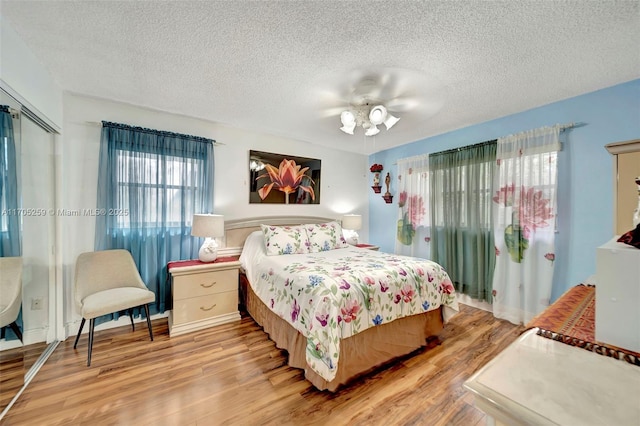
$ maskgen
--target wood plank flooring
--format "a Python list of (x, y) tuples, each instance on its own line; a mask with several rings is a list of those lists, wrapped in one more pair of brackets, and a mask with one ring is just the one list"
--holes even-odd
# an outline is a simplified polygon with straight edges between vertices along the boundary
[(87, 338), (83, 336), (77, 350), (73, 349), (74, 335), (61, 343), (3, 420), (6, 425), (288, 425), (486, 425), (486, 416), (473, 406), (473, 396), (461, 387), (468, 377), (517, 338), (523, 328), (495, 318), (487, 312), (460, 304), (461, 312), (448, 323), (440, 336), (440, 344), (428, 349), (420, 350), (373, 372), (334, 393), (318, 391), (303, 379), (303, 371), (286, 366), (286, 352), (279, 350), (257, 324), (245, 314), (240, 321), (169, 339), (166, 319), (153, 321), (155, 341), (150, 343), (145, 325), (137, 325), (135, 333), (125, 327), (96, 332), (91, 367), (86, 367)]
[(0, 351), (0, 412), (6, 407), (23, 386), (25, 375), (34, 364), (47, 347), (46, 343), (42, 342), (29, 345), (22, 347)]

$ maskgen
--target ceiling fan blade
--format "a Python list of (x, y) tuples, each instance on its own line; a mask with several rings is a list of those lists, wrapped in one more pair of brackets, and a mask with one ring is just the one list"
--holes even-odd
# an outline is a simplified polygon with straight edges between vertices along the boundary
[(396, 97), (387, 101), (385, 104), (389, 111), (398, 112), (405, 112), (417, 107), (421, 102), (420, 98), (416, 97), (406, 96), (402, 96), (400, 97)]
[(409, 89), (402, 83), (402, 79), (397, 75), (388, 73), (383, 75), (383, 80), (384, 82), (380, 89), (380, 98), (384, 103), (391, 99), (398, 97), (404, 94)]
[(338, 107), (339, 106), (328, 108), (326, 108), (320, 111), (319, 114), (321, 118), (330, 117), (339, 117), (343, 111), (344, 111), (348, 108), (348, 104), (344, 104), (344, 106)]
[[(438, 113), (444, 105), (448, 89), (436, 78), (420, 71), (400, 68), (388, 68), (380, 67), (367, 69), (353, 70), (335, 81), (324, 80), (321, 86), (325, 88), (318, 93), (315, 98), (319, 107), (317, 113), (328, 120), (336, 120), (339, 129), (340, 114), (349, 108), (360, 111), (357, 107), (366, 103), (371, 105), (369, 108), (379, 104), (386, 107), (390, 116), (410, 123), (415, 120), (423, 120)], [(398, 120), (391, 119), (387, 122), (383, 121), (387, 128), (394, 126)], [(369, 130), (371, 135), (378, 128)], [(364, 120), (363, 127), (367, 124), (368, 120)], [(369, 109), (364, 114), (368, 117)], [(364, 119), (358, 117), (359, 123)]]

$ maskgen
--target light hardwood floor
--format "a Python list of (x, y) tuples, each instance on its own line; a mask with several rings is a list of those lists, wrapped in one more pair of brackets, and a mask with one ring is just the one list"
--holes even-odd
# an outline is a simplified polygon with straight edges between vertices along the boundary
[(344, 425), (486, 425), (485, 415), (473, 406), (473, 396), (461, 387), (468, 377), (518, 337), (523, 328), (495, 318), (489, 313), (460, 304), (461, 312), (448, 323), (440, 336), (440, 344), (414, 353), (375, 371), (334, 393), (316, 391), (304, 378), (302, 371), (286, 366), (286, 352), (279, 350), (257, 324), (245, 314), (239, 321), (169, 339), (166, 319), (153, 321), (155, 342), (150, 342), (145, 324), (138, 324), (134, 333), (127, 327), (96, 332), (91, 367), (86, 367), (86, 336), (81, 339), (77, 350), (73, 349), (74, 336), (61, 343), (4, 419), (6, 425), (105, 424), (132, 425)]
[(47, 347), (46, 343), (42, 342), (29, 345), (22, 347), (0, 351), (0, 412), (4, 409), (23, 386), (25, 374), (35, 364), (39, 357)]

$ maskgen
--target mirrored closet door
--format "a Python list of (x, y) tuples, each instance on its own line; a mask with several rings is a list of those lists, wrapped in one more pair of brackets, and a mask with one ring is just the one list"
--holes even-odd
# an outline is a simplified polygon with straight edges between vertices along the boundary
[[(7, 266), (17, 262), (22, 268), (18, 277), (20, 310), (14, 326), (3, 327), (2, 339), (0, 339), (0, 412), (2, 412), (32, 375), (36, 364), (55, 338), (55, 307), (51, 303), (55, 290), (55, 140), (54, 132), (34, 114), (25, 108), (15, 99), (0, 89), (0, 104), (7, 106), (12, 117), (14, 149), (8, 149), (9, 140), (1, 141), (0, 155), (4, 155), (5, 164), (14, 168), (15, 172), (16, 201), (2, 207), (3, 231), (8, 233), (9, 216), (16, 220), (18, 230), (10, 233), (11, 245), (20, 247), (18, 252), (3, 250), (0, 273), (0, 279), (4, 280), (0, 297), (0, 306), (10, 301), (9, 281), (10, 271)], [(7, 194), (8, 188), (2, 187), (1, 191)]]

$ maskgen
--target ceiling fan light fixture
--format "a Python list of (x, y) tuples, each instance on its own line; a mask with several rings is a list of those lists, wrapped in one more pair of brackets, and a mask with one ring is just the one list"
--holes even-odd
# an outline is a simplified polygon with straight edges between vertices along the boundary
[(355, 128), (355, 117), (354, 115), (351, 111), (347, 110), (341, 113), (341, 121), (344, 127), (345, 126), (349, 126), (353, 124)]
[(362, 127), (364, 131), (365, 136), (373, 136), (379, 134), (380, 130), (377, 126), (384, 124), (388, 130), (400, 119), (388, 113), (387, 108), (381, 104), (371, 106), (370, 102), (366, 102), (356, 105), (351, 105), (340, 114), (341, 125), (340, 130), (349, 135), (354, 135), (355, 127)]
[(347, 124), (344, 125), (339, 129), (346, 133), (352, 135), (354, 134), (354, 130), (356, 126), (356, 123), (354, 122), (355, 123)]
[(365, 135), (368, 136), (373, 136), (379, 133), (380, 131), (376, 126), (376, 125), (372, 123), (370, 127), (365, 131)]
[(385, 127), (386, 125), (387, 130), (394, 126), (394, 125), (401, 119), (390, 114), (387, 114), (387, 116), (385, 120), (384, 121)]
[(385, 120), (387, 116), (387, 112), (386, 108), (382, 105), (376, 105), (370, 110), (369, 117), (370, 122), (374, 125), (378, 125), (383, 123)]

